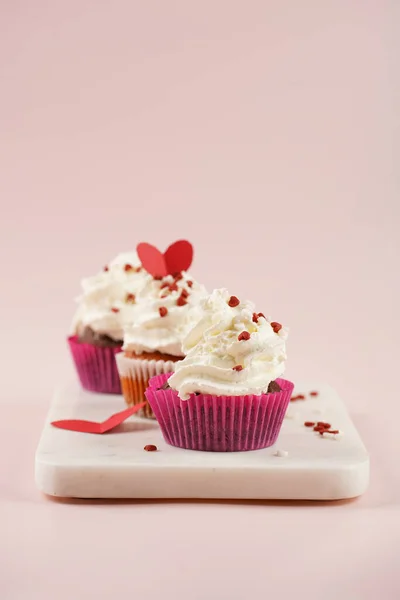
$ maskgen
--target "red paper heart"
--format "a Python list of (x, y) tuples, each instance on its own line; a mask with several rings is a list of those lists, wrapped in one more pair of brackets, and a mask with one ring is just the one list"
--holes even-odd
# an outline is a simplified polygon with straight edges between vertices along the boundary
[(173, 275), (182, 271), (186, 271), (190, 268), (193, 258), (193, 247), (191, 243), (185, 240), (179, 240), (168, 247), (163, 255), (154, 245), (146, 243), (140, 243), (137, 247), (137, 252), (142, 264), (146, 271), (154, 277), (164, 277), (169, 274)]
[(144, 402), (119, 412), (111, 416), (101, 423), (91, 421), (75, 419), (54, 421), (50, 424), (58, 428), (67, 430), (87, 433), (102, 434), (113, 429), (125, 420), (140, 410), (146, 403)]
[(168, 272), (166, 264), (165, 257), (158, 249), (150, 244), (146, 243), (140, 243), (137, 247), (137, 252), (140, 260), (142, 264), (146, 271), (154, 277), (162, 277), (167, 276)]

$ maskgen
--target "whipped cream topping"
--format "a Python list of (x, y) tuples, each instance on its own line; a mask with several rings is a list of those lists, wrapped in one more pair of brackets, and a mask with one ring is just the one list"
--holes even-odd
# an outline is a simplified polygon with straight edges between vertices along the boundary
[(201, 318), (184, 339), (182, 348), (186, 356), (183, 360), (174, 364), (174, 373), (169, 380), (170, 387), (178, 392), (180, 398), (186, 400), (194, 392), (219, 396), (224, 395), (232, 396), (259, 395), (266, 392), (270, 383), (284, 373), (286, 356), (285, 343), (288, 333), (287, 329), (256, 311), (253, 303), (248, 301), (241, 302), (224, 289), (218, 289), (200, 302)]
[(105, 267), (103, 271), (93, 276), (83, 279), (81, 283), (83, 293), (77, 300), (79, 304), (72, 323), (72, 334), (77, 335), (82, 334), (85, 328), (89, 327), (96, 332), (107, 335), (115, 340), (123, 340), (124, 323), (130, 320), (131, 311), (141, 290), (151, 278), (151, 277), (142, 267), (136, 252), (122, 252)]
[(150, 278), (137, 296), (137, 301), (131, 312), (131, 322), (126, 325), (123, 349), (127, 352), (131, 351), (139, 354), (143, 352), (157, 352), (183, 357), (182, 342), (188, 332), (197, 322), (201, 316), (199, 301), (207, 295), (207, 290), (184, 271), (177, 276), (168, 275), (161, 279)]

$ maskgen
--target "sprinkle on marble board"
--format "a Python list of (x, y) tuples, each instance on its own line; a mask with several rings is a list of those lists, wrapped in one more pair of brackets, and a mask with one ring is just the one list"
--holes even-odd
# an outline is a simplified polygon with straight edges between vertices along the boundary
[(275, 451), (274, 456), (281, 458), (285, 458), (288, 457), (289, 454), (288, 451), (279, 449)]
[(301, 400), (306, 400), (307, 396), (307, 395), (314, 398), (318, 396), (319, 396), (319, 392), (314, 390), (309, 392), (307, 394), (302, 394), (300, 393), (295, 395), (291, 397), (290, 401), (293, 402)]
[[(304, 424), (305, 427), (319, 434), (319, 436), (325, 439), (330, 438), (338, 439), (341, 433), (339, 429), (332, 429), (332, 425), (328, 422), (320, 421), (315, 422), (313, 421), (305, 421)], [(330, 434), (327, 436), (324, 434)]]
[(144, 450), (148, 452), (153, 452), (158, 450), (157, 446), (152, 444), (147, 444), (149, 445), (144, 446)]
[(293, 402), (300, 400), (305, 400), (306, 396), (302, 394), (298, 394), (296, 395), (291, 397), (290, 401)]

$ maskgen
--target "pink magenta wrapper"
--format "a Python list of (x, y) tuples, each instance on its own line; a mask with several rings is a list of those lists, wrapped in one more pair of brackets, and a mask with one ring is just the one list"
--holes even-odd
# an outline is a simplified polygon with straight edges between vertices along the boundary
[(115, 355), (121, 351), (121, 347), (98, 347), (91, 344), (78, 342), (78, 336), (69, 336), (68, 342), (74, 362), (82, 387), (87, 390), (94, 392), (106, 394), (121, 394), (121, 385), (115, 359)]
[(191, 395), (188, 400), (181, 400), (175, 390), (169, 389), (164, 390), (160, 389), (173, 373), (157, 375), (151, 379), (145, 394), (159, 424), (166, 442), (171, 445), (186, 449), (220, 452), (230, 452), (262, 449), (273, 445), (277, 439), (295, 384), (283, 379), (276, 380), (281, 388), (280, 392), (259, 395), (237, 396)]

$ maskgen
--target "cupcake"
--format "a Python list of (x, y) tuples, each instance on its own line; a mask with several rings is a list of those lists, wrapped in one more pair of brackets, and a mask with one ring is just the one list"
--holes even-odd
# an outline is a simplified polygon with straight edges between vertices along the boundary
[[(199, 301), (207, 295), (206, 289), (198, 283), (184, 270), (174, 271), (183, 265), (188, 268), (191, 263), (191, 255), (189, 261), (175, 260), (169, 269), (161, 260), (154, 269), (146, 260), (146, 254), (141, 257), (144, 266), (150, 270), (149, 278), (136, 297), (136, 302), (130, 314), (131, 321), (125, 324), (123, 350), (115, 356), (120, 377), (123, 396), (128, 405), (138, 404), (146, 399), (144, 394), (150, 379), (154, 376), (171, 372), (177, 362), (183, 359), (182, 341), (200, 318)], [(141, 411), (141, 416), (155, 418), (148, 403)], [(182, 242), (178, 242), (168, 249), (164, 256), (172, 249)], [(165, 274), (169, 270), (175, 272)]]
[(274, 444), (278, 436), (294, 385), (281, 377), (285, 371), (287, 330), (280, 324), (255, 311), (254, 303), (241, 301), (221, 288), (201, 301), (202, 317), (187, 335), (182, 346), (186, 358), (174, 364), (170, 374), (159, 374), (150, 380), (146, 397), (159, 423), (167, 443), (182, 448), (207, 451), (241, 451), (265, 448)]
[(87, 390), (102, 393), (121, 393), (120, 381), (115, 362), (115, 354), (121, 351), (123, 340), (123, 322), (130, 319), (128, 315), (135, 303), (137, 294), (146, 283), (150, 277), (142, 267), (136, 252), (129, 252), (120, 254), (99, 273), (82, 281), (82, 294), (78, 299), (79, 304), (73, 320), (71, 334), (68, 341), (75, 365), (82, 387)]
[[(124, 335), (123, 352), (116, 355), (116, 360), (121, 382), (122, 392), (127, 404), (131, 405), (145, 401), (144, 393), (152, 376), (172, 372), (175, 363), (184, 357), (182, 343), (188, 332), (199, 319), (199, 300), (207, 294), (204, 287), (198, 283), (184, 271), (176, 276), (168, 275), (160, 279), (150, 279), (138, 295), (132, 315), (132, 322), (126, 325)], [(148, 404), (141, 411), (142, 416), (153, 418), (154, 416)]]

